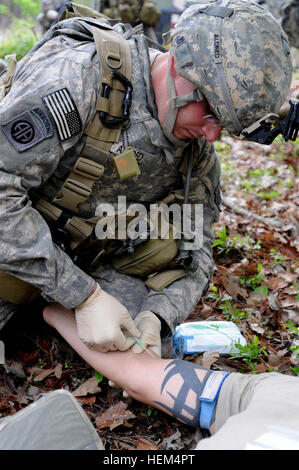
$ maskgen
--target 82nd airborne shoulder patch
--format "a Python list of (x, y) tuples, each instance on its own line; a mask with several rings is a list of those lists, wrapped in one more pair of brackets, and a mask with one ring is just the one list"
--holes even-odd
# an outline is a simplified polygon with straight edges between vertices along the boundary
[(82, 124), (80, 116), (76, 106), (72, 97), (70, 93), (67, 88), (62, 88), (43, 97), (42, 99), (50, 113), (56, 126), (56, 127), (60, 140), (63, 141), (68, 139), (82, 130)]
[(53, 136), (53, 128), (50, 120), (44, 111), (38, 106), (34, 106), (19, 114), (0, 126), (3, 132), (3, 133), (18, 152), (22, 152), (30, 148), (43, 140)]

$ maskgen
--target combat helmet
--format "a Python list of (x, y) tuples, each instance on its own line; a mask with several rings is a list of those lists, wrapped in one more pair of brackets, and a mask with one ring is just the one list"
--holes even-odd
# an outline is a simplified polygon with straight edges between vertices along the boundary
[(255, 3), (239, 0), (218, 0), (210, 2), (195, 4), (185, 10), (174, 29), (170, 33), (170, 52), (174, 57), (175, 71), (181, 76), (197, 86), (193, 93), (177, 96), (173, 77), (168, 70), (167, 87), (170, 103), (163, 129), (170, 140), (178, 109), (190, 102), (206, 99), (211, 110), (228, 132), (240, 136), (245, 129), (270, 113), (277, 113), (284, 102), (290, 87), (292, 72), (292, 66), (288, 39), (280, 25), (270, 12)]

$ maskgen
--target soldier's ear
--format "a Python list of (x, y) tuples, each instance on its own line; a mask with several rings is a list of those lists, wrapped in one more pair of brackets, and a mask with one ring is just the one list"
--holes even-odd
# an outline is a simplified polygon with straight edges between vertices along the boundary
[(174, 77), (172, 78), (176, 78), (179, 75), (176, 73), (174, 61), (174, 57), (175, 56), (171, 55), (169, 61), (169, 68), (170, 74)]

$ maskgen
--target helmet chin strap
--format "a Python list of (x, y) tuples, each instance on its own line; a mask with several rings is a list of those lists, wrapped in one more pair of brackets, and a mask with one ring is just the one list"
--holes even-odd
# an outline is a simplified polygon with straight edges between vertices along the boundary
[(177, 95), (175, 85), (175, 81), (173, 77), (170, 72), (169, 67), (170, 55), (169, 53), (168, 66), (168, 70), (167, 74), (166, 83), (167, 91), (169, 99), (169, 105), (162, 128), (164, 133), (169, 140), (173, 143), (177, 145), (182, 145), (182, 141), (174, 136), (173, 130), (179, 109), (180, 108), (192, 102), (199, 102), (204, 100), (203, 96), (198, 89), (195, 89), (191, 92), (187, 94), (181, 95)]

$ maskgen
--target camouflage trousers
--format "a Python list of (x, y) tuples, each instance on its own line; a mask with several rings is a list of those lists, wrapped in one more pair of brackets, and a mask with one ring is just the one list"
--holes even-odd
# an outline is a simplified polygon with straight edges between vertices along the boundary
[[(114, 269), (111, 265), (107, 264), (99, 267), (91, 275), (100, 285), (106, 292), (115, 297), (127, 308), (133, 319), (141, 311), (144, 300), (150, 290), (145, 286), (143, 281), (139, 278), (120, 273)], [(22, 308), (22, 306), (13, 304), (0, 298), (0, 331), (9, 320), (15, 312)], [(171, 338), (169, 338), (162, 341), (162, 353), (163, 357), (172, 357)]]

